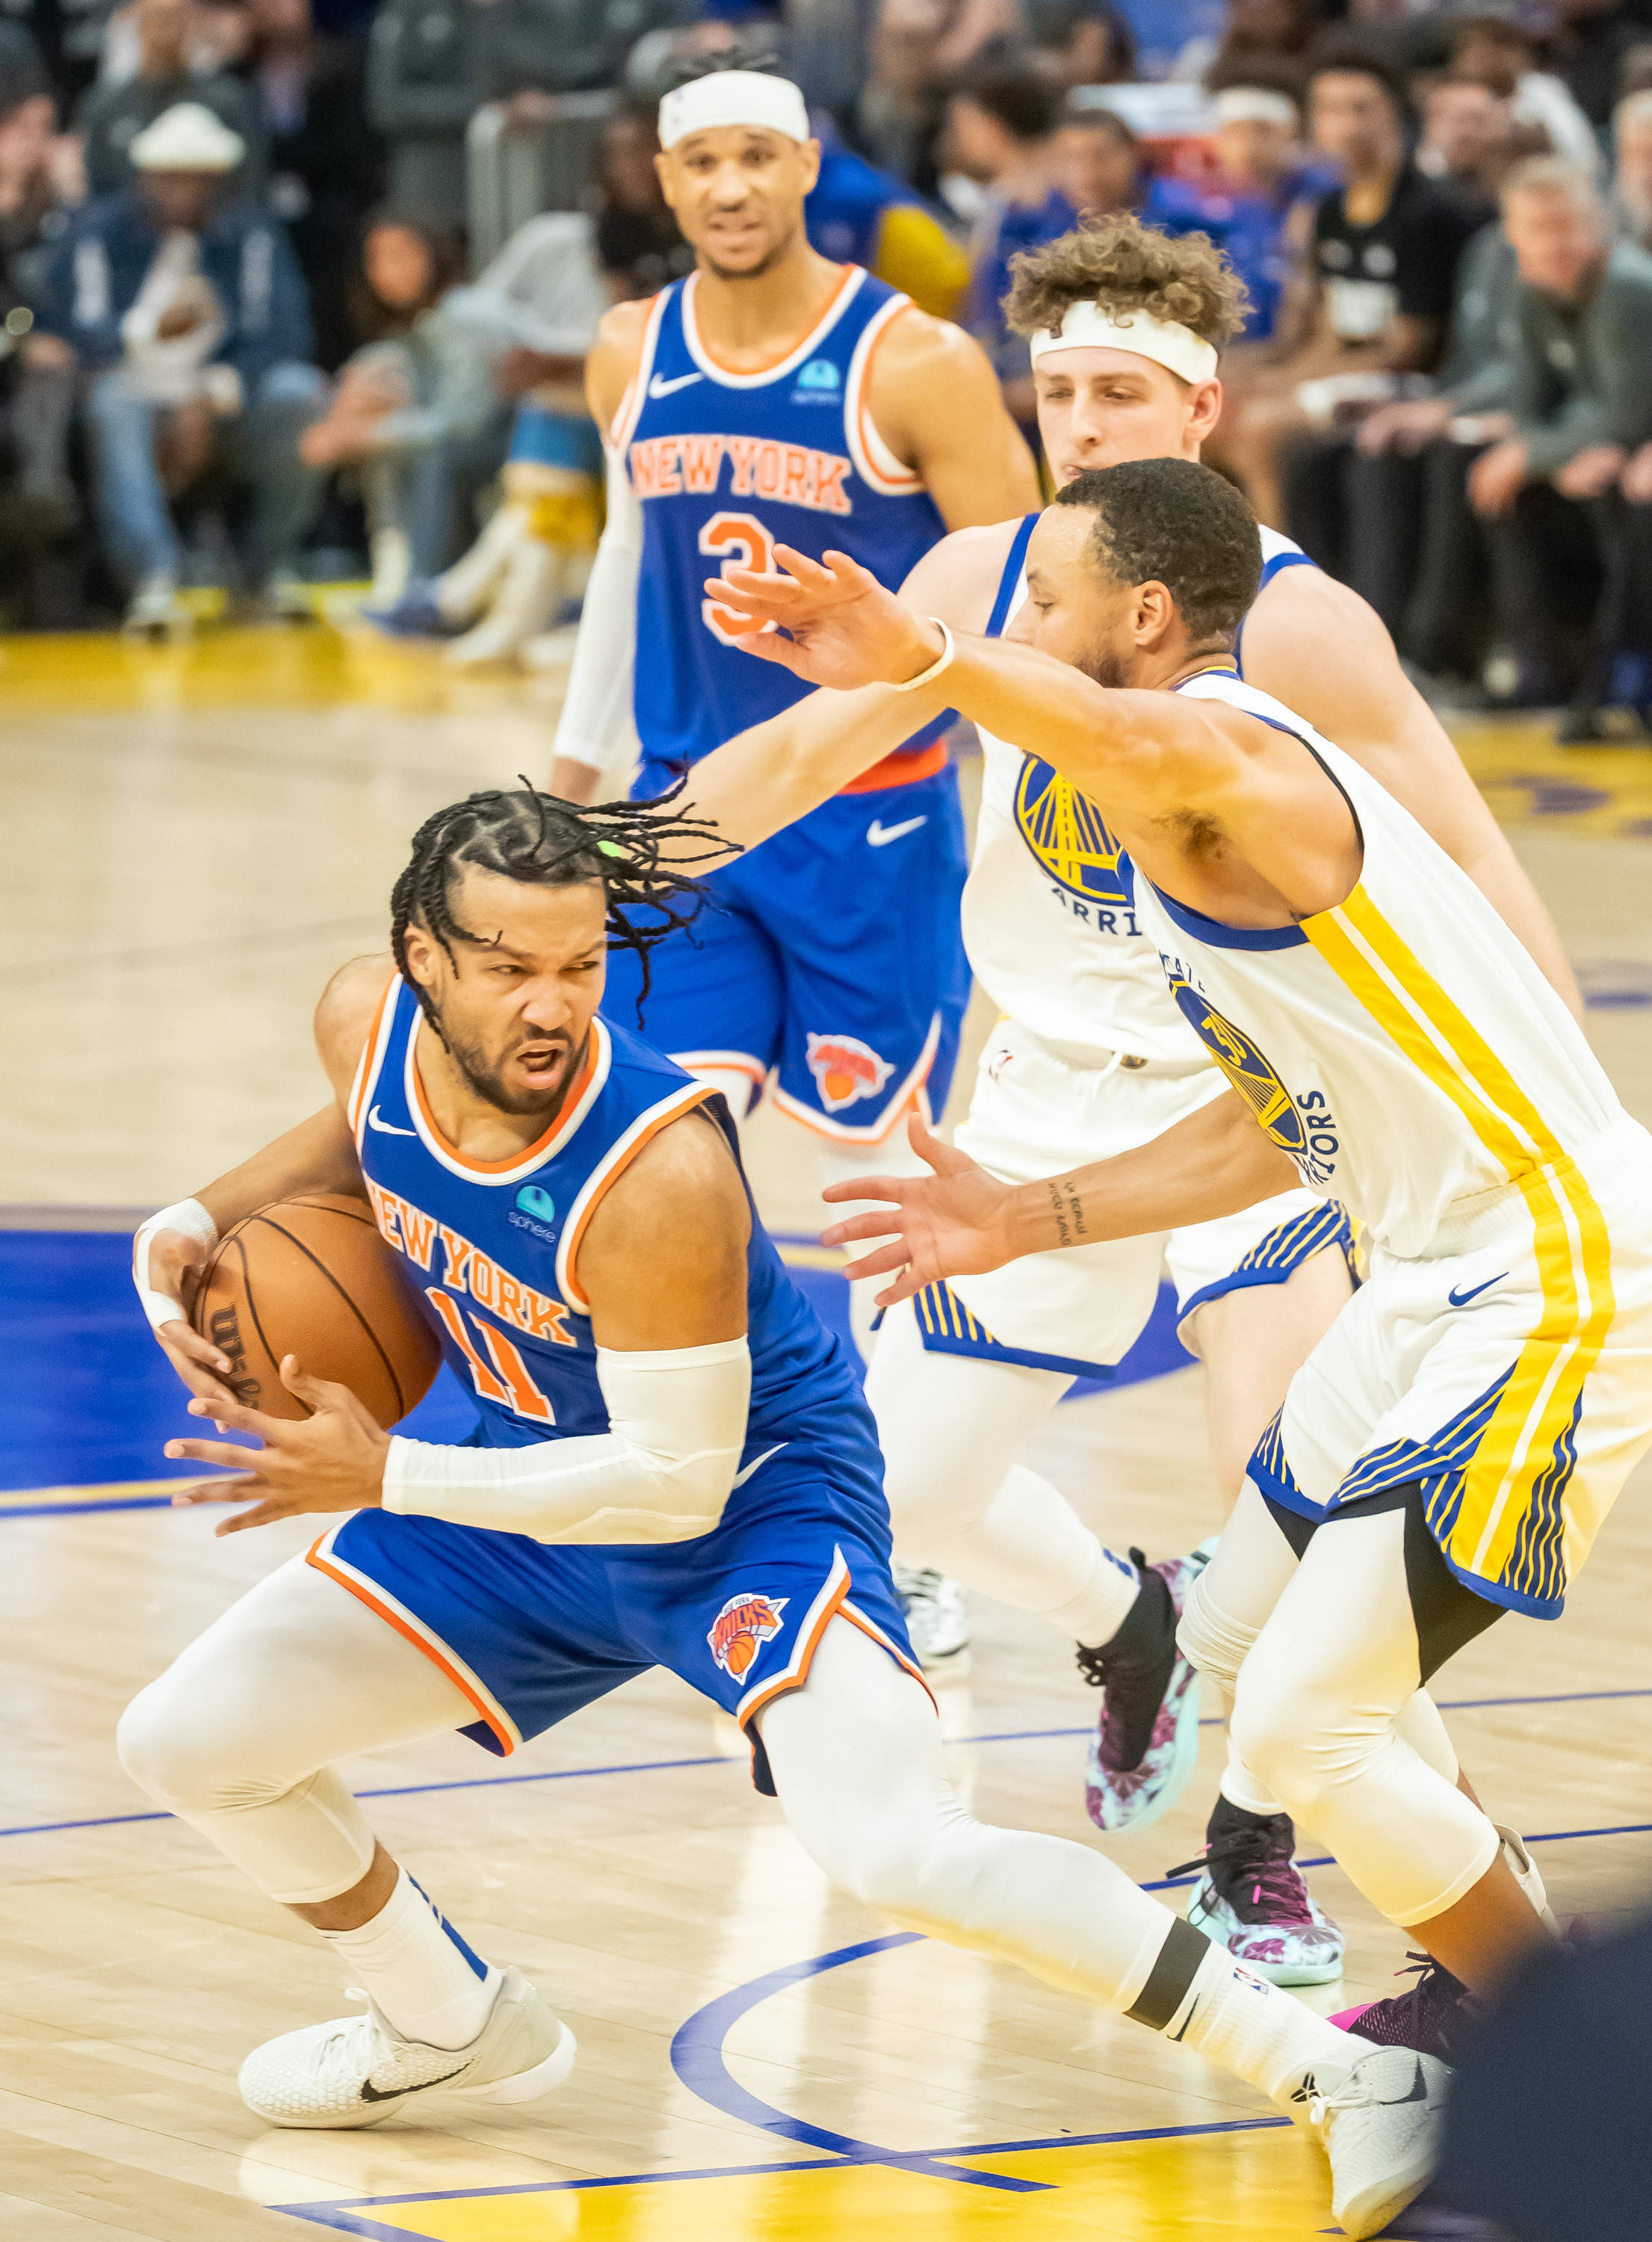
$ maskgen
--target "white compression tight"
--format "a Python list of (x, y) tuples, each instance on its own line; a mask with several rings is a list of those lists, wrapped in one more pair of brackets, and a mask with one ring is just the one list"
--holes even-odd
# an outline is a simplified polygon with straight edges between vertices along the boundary
[(1136, 1587), (1054, 1487), (1013, 1459), (1072, 1381), (1061, 1373), (926, 1351), (910, 1301), (886, 1314), (866, 1384), (886, 1459), (885, 1484), (898, 1552), (932, 1561), (966, 1585), (1048, 1621), (1070, 1638), (1092, 1644), (1108, 1641), (1127, 1614)]
[[(1139, 1889), (1103, 1855), (1063, 1839), (983, 1826), (963, 1809), (945, 1776), (940, 1724), (922, 1688), (864, 1634), (839, 1617), (828, 1624), (805, 1687), (772, 1703), (761, 1716), (762, 1737), (781, 1802), (800, 1841), (833, 1882), (901, 1923), (1025, 1969), (1053, 1985), (1183, 2039), (1286, 2105), (1309, 2071), (1334, 2071), (1345, 2059), (1341, 2035), (1280, 1990), (1237, 1975), (1231, 1958)], [(272, 1899), (310, 1905), (353, 1888), (373, 1858), (373, 1833), (328, 1761), (465, 1723), (472, 1706), (424, 1655), (334, 1582), (296, 1560), (241, 1600), (128, 1708), (119, 1735), (124, 1765), (148, 1793), (209, 1837)], [(438, 1963), (451, 1967), (451, 1936), (432, 1910), (423, 1923), (431, 2003)], [(421, 2001), (417, 1939), (398, 1968), (404, 2000)], [(347, 1961), (361, 1942), (346, 1933), (338, 1941)]]
[(1395, 1924), (1420, 1925), (1460, 1900), (1487, 1871), (1498, 1854), (1499, 1834), (1486, 1815), (1456, 1787), (1457, 1762), (1437, 1710), (1421, 1686), (1421, 1655), (1405, 1558), (1405, 1516), (1397, 1509), (1335, 1520), (1318, 1528), (1300, 1561), (1255, 1487), (1247, 1481), (1214, 1557), (1190, 1594), (1180, 1635), (1184, 1653), (1232, 1699), (1232, 1735), (1239, 1758), (1330, 1851), (1374, 1907)]

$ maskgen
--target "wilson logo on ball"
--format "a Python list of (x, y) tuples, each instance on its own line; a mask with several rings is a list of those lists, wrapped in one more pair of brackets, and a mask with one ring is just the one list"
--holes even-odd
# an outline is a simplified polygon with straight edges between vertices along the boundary
[(885, 1061), (861, 1039), (847, 1035), (819, 1035), (809, 1030), (806, 1038), (806, 1062), (827, 1111), (835, 1112), (863, 1098), (875, 1098), (883, 1089), (894, 1071), (893, 1063)]

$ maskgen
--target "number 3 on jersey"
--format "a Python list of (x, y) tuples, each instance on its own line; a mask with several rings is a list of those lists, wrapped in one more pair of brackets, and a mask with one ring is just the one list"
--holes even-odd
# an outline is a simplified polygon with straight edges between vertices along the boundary
[[(725, 512), (717, 514), (700, 528), (698, 542), (700, 554), (720, 563), (719, 573), (726, 577), (732, 568), (747, 569), (767, 574), (776, 574), (773, 565), (773, 540), (766, 527), (748, 512)], [(702, 601), (702, 617), (706, 627), (722, 645), (737, 648), (750, 633), (749, 620), (708, 596)]]

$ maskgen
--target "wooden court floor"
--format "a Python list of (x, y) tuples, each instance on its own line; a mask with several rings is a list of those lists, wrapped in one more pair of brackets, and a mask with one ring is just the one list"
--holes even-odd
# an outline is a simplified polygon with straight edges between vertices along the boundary
[[(538, 1977), (579, 2034), (583, 2060), (560, 2096), (521, 2111), (448, 2112), (341, 2136), (262, 2131), (235, 2095), (236, 2066), (257, 2040), (344, 2009), (322, 1944), (131, 1789), (113, 1756), (112, 1725), (126, 1698), (242, 1588), (307, 1539), (300, 1527), (214, 1543), (206, 1520), (94, 1482), (0, 1494), (0, 2237), (6, 2242), (204, 2242), (324, 2232), (459, 2242), (855, 2242), (895, 2224), (915, 2242), (1057, 2242), (1079, 2232), (1129, 2242), (1290, 2242), (1333, 2230), (1313, 2152), (1225, 2075), (1007, 1972), (899, 1933), (830, 1890), (750, 1783), (732, 1727), (670, 1676), (644, 1679), (501, 1765), (455, 1736), (354, 1768), (383, 1836), (485, 1950)], [(307, 1013), (331, 966), (380, 939), (387, 887), (423, 815), (473, 784), (545, 774), (558, 681), (451, 682), (430, 657), (313, 634), (219, 634), (158, 652), (89, 639), (0, 643), (3, 1101), (0, 1188), (12, 1225), (107, 1225), (188, 1190), (322, 1102)], [(1500, 1816), (1530, 1832), (1561, 1912), (1610, 1916), (1652, 1886), (1652, 1660), (1643, 1613), (1652, 1574), (1652, 1474), (1643, 1469), (1622, 1500), (1559, 1627), (1507, 1618), (1449, 1668), (1439, 1687), (1462, 1759)], [(1468, 729), (1464, 748), (1554, 907), (1591, 997), (1590, 1030), (1634, 1111), (1652, 1119), (1652, 750), (1554, 751), (1539, 725)], [(1080, 1797), (1085, 1731), (1094, 1708), (1058, 1639), (978, 1598), (973, 1671), (940, 1692), (956, 1780), (980, 1815), (1095, 1843)], [(1212, 1529), (1196, 1371), (1185, 1371), (1058, 1411), (1033, 1457), (1112, 1540), (1164, 1554)], [(1401, 1944), (1327, 1865), (1308, 1881), (1350, 1935), (1348, 1978), (1314, 1997), (1328, 2009), (1389, 1987)], [(1163, 1823), (1108, 1848), (1146, 1883), (1195, 1851), (1221, 1761), (1211, 1725), (1196, 1781)], [(790, 1233), (819, 1228), (806, 1141), (759, 1121), (751, 1144), (766, 1211)]]

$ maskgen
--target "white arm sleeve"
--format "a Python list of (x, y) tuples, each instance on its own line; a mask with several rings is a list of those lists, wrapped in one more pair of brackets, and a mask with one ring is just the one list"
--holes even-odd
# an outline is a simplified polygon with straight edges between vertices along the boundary
[(545, 1543), (670, 1543), (704, 1535), (717, 1525), (732, 1489), (746, 1432), (752, 1370), (747, 1339), (677, 1350), (632, 1353), (597, 1349), (598, 1373), (612, 1426), (605, 1433), (548, 1440), (515, 1449), (434, 1446), (393, 1435), (385, 1471), (383, 1501), (386, 1511), (432, 1516), (468, 1526), (525, 1534)]
[(601, 770), (634, 762), (638, 750), (632, 706), (638, 586), (643, 537), (640, 506), (626, 473), (623, 455), (610, 449), (607, 459), (605, 523), (584, 599), (583, 612), (553, 750), (554, 754)]

